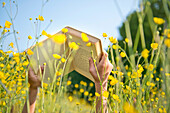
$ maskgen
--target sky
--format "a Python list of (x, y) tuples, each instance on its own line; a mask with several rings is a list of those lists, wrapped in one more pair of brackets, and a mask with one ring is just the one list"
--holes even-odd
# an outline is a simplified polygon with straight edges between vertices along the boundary
[[(38, 34), (41, 34), (42, 30), (46, 30), (47, 33), (52, 34), (56, 33), (66, 26), (70, 26), (81, 31), (97, 37), (101, 39), (103, 44), (103, 48), (106, 49), (109, 44), (109, 40), (104, 40), (102, 37), (102, 33), (107, 33), (108, 37), (112, 36), (118, 39), (122, 39), (119, 33), (119, 28), (128, 15), (139, 8), (139, 0), (49, 0), (42, 9), (42, 3), (46, 3), (46, 0), (15, 0), (15, 4), (14, 3), (11, 2), (11, 11), (10, 8), (10, 0), (0, 0), (0, 24), (3, 28), (6, 20), (11, 21), (5, 9), (14, 17), (16, 10), (16, 3), (18, 6), (18, 12), (16, 17), (14, 21), (14, 25), (15, 31), (20, 32), (16, 36), (19, 48), (19, 51), (23, 51), (32, 45), (35, 39), (35, 32), (34, 34), (35, 25), (34, 23), (39, 15), (41, 15), (44, 17), (44, 21), (42, 21)], [(13, 42), (16, 48), (16, 44), (15, 39), (13, 34), (11, 34), (2, 40), (3, 48), (0, 48), (6, 51), (8, 48), (9, 43)], [(33, 38), (28, 43), (28, 37), (30, 34)], [(2, 2), (6, 2), (5, 8), (2, 8)], [(53, 20), (49, 27), (46, 29), (49, 24), (51, 19)], [(40, 37), (40, 41), (48, 37)], [(10, 31), (11, 32), (13, 31), (11, 26)], [(32, 21), (28, 20), (32, 17)], [(0, 28), (0, 33), (2, 30)]]

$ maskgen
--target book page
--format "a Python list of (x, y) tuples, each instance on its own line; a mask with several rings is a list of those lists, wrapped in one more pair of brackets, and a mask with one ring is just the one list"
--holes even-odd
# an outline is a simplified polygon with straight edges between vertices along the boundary
[[(57, 54), (61, 56), (64, 54), (64, 49), (68, 49), (68, 45), (67, 43), (63, 44), (58, 44), (54, 42), (51, 38), (49, 38), (47, 39), (32, 47), (31, 46), (31, 50), (35, 53), (33, 55), (29, 56), (28, 57), (30, 61), (31, 68), (33, 68), (34, 72), (37, 73), (39, 68), (39, 64), (41, 67), (45, 62), (46, 64), (45, 68), (44, 81), (46, 83), (51, 83), (54, 78), (55, 77), (56, 77), (55, 71), (56, 73), (56, 67), (59, 61), (59, 60), (54, 58), (53, 55), (53, 54)], [(68, 72), (72, 71), (73, 69), (73, 66), (71, 66), (72, 68), (69, 69)], [(60, 66), (62, 68), (64, 64), (63, 62)], [(65, 74), (67, 74), (66, 72)]]
[[(99, 47), (102, 47), (98, 44), (100, 43), (99, 41), (101, 40), (98, 40), (98, 42), (91, 42), (90, 38), (89, 37), (89, 41), (93, 44), (89, 47), (86, 46), (87, 42), (83, 42), (81, 38), (79, 37), (73, 36), (73, 34), (71, 39), (68, 39), (68, 42), (75, 42), (79, 44), (79, 49), (77, 51), (75, 56), (73, 60), (73, 63), (75, 70), (84, 76), (93, 81), (95, 80), (93, 78), (89, 71), (89, 58), (92, 57), (91, 51), (93, 51), (94, 58), (95, 58), (97, 64), (99, 61), (100, 56), (101, 58), (102, 50), (101, 52), (102, 48)], [(97, 46), (98, 48), (98, 49), (96, 48)]]

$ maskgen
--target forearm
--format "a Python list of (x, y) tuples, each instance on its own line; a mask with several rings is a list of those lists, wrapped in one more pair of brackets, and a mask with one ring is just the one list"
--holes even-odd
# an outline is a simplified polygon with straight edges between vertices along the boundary
[[(38, 91), (38, 88), (29, 88), (29, 101), (30, 109), (30, 113), (34, 113), (36, 100), (37, 95)], [(22, 113), (27, 113), (28, 109), (27, 106), (27, 102), (26, 100)]]
[[(96, 97), (96, 112), (98, 113), (102, 113), (102, 107), (101, 107), (103, 103), (103, 112), (103, 113), (107, 113), (107, 99), (104, 97), (103, 97), (101, 93), (103, 93), (105, 91), (107, 91), (107, 82), (103, 84), (102, 85), (102, 92), (101, 91), (101, 87), (99, 83), (95, 83), (95, 86), (96, 92), (100, 94), (100, 97)], [(103, 98), (103, 102), (102, 101)]]

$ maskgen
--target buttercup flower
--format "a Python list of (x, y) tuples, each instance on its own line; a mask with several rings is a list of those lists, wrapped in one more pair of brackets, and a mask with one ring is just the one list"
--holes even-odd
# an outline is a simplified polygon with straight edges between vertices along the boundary
[[(56, 34), (49, 37), (52, 38), (55, 43), (61, 44), (65, 43), (65, 42), (67, 39), (65, 34)], [(48, 35), (47, 34), (47, 36), (48, 36)]]
[(151, 46), (155, 51), (158, 47), (158, 43), (152, 43)]
[(67, 85), (71, 85), (72, 82), (71, 81), (67, 81)]
[(95, 96), (98, 97), (100, 96), (100, 94), (96, 92), (95, 91)]
[(129, 42), (128, 38), (125, 38), (125, 42), (129, 43), (127, 42)]
[(47, 33), (47, 32), (43, 30), (42, 33), (42, 35), (45, 35), (46, 37)]
[(76, 89), (77, 88), (80, 86), (77, 84), (74, 85)]
[(89, 47), (93, 44), (90, 42), (89, 42), (85, 45)]
[(164, 31), (164, 35), (168, 37), (169, 39), (170, 37), (170, 29), (165, 29)]
[(161, 18), (155, 17), (153, 19), (156, 24), (160, 25), (166, 22), (165, 21), (165, 20)]
[(85, 33), (81, 33), (82, 40), (85, 42), (88, 42), (89, 40), (89, 39)]
[(169, 49), (170, 45), (170, 39), (169, 38), (164, 40), (164, 43)]
[(38, 15), (40, 16), (37, 18), (41, 21), (45, 21), (44, 20), (43, 16)]
[(104, 97), (108, 98), (109, 94), (109, 92), (108, 91), (104, 91), (103, 94)]
[(64, 28), (62, 30), (63, 34), (64, 33), (68, 32), (68, 29)]
[(110, 42), (114, 44), (117, 43), (117, 39), (112, 37), (109, 37)]
[(8, 45), (11, 46), (13, 48), (14, 47), (14, 43), (12, 42)]
[(61, 57), (61, 56), (57, 54), (53, 54), (53, 57), (57, 59), (60, 59)]
[(2, 2), (3, 7), (4, 7), (6, 3), (4, 2)]
[(65, 58), (61, 58), (61, 62), (63, 63), (67, 60)]
[(13, 24), (11, 22), (7, 21), (5, 23), (5, 28), (11, 28), (9, 27)]
[(87, 91), (85, 91), (84, 94), (86, 96), (88, 96), (89, 92)]
[(114, 49), (117, 49), (117, 45), (112, 45), (113, 50)]
[(71, 49), (78, 50), (79, 48), (79, 47), (75, 42), (71, 42), (70, 44), (69, 42), (69, 46)]
[(32, 55), (34, 52), (33, 53), (31, 49), (28, 49), (27, 52), (28, 55)]
[(125, 57), (127, 55), (123, 52), (121, 52), (120, 55), (121, 57)]
[(107, 37), (107, 34), (105, 33), (103, 33), (103, 37)]
[(31, 37), (29, 34), (28, 39), (32, 39), (32, 35)]
[(144, 49), (141, 54), (145, 59), (149, 56), (148, 53), (150, 52), (146, 49)]
[(73, 101), (73, 97), (71, 96), (68, 97), (68, 98), (71, 103)]

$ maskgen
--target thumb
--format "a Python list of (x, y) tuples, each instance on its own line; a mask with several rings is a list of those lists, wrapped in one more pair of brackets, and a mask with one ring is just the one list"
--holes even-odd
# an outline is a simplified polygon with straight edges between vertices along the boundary
[(90, 56), (89, 61), (89, 70), (93, 68), (94, 67), (94, 63), (92, 58)]
[(38, 72), (37, 75), (40, 76), (41, 76), (41, 73), (43, 77), (44, 68), (44, 64), (42, 67), (41, 65), (39, 70), (38, 68)]

